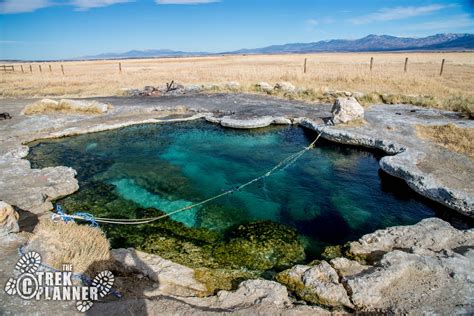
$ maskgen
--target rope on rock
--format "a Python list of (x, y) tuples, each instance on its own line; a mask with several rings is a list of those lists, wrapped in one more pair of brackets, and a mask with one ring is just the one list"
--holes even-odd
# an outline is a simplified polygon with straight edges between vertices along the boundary
[(324, 128), (323, 128), (312, 143), (305, 147), (300, 151), (291, 155), (278, 163), (277, 165), (262, 175), (234, 188), (230, 189), (212, 197), (199, 202), (176, 210), (156, 217), (140, 219), (119, 219), (96, 217), (89, 213), (77, 213), (70, 215), (65, 213), (59, 204), (56, 205), (56, 212), (52, 216), (52, 220), (55, 221), (61, 219), (67, 222), (77, 220), (87, 221), (91, 223), (91, 226), (97, 227), (99, 223), (129, 225), (138, 225), (150, 223), (194, 208), (210, 202), (217, 199), (241, 190), (250, 185), (287, 168), (293, 164), (306, 152), (315, 146), (315, 144), (319, 139), (323, 132)]

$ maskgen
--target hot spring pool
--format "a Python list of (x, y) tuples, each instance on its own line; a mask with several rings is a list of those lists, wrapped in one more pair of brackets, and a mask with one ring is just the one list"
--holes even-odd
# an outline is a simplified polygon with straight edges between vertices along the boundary
[[(151, 224), (139, 226), (123, 226), (103, 225), (113, 247), (136, 247), (191, 266), (242, 266), (263, 270), (319, 257), (324, 247), (356, 239), (377, 229), (395, 225), (413, 224), (424, 218), (445, 214), (444, 208), (421, 197), (410, 190), (405, 183), (381, 172), (378, 163), (380, 153), (329, 143), (321, 140), (295, 164), (275, 175), (244, 190), (195, 209), (171, 216), (172, 220), (166, 219)], [(215, 195), (264, 173), (281, 160), (307, 146), (317, 135), (300, 127), (273, 127), (251, 131), (227, 129), (210, 123), (198, 121), (191, 122), (139, 125), (110, 131), (31, 143), (29, 157), (33, 168), (63, 165), (77, 169), (80, 191), (57, 202), (69, 212), (89, 212), (97, 216), (115, 218), (141, 218), (172, 211)], [(258, 260), (261, 251), (269, 251), (262, 260), (273, 260), (275, 264), (254, 264), (247, 261)], [(281, 261), (277, 257), (287, 254), (291, 257)], [(305, 253), (290, 254), (302, 247)]]

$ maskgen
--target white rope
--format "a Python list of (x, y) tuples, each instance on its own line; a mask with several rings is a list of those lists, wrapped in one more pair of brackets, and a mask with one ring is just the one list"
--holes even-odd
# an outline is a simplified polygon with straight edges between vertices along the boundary
[[(323, 128), (312, 143), (300, 151), (288, 157), (281, 161), (274, 167), (264, 174), (245, 183), (233, 189), (228, 190), (222, 193), (199, 202), (156, 217), (141, 219), (118, 219), (95, 217), (94, 218), (96, 222), (112, 224), (129, 225), (138, 225), (150, 223), (173, 215), (178, 213), (183, 212), (210, 202), (217, 199), (241, 190), (246, 187), (256, 182), (272, 175), (287, 168), (294, 163), (307, 151), (314, 147), (315, 144), (323, 133)], [(67, 215), (67, 217), (74, 219), (83, 220), (86, 218), (76, 215)], [(52, 219), (57, 220), (61, 218), (61, 215), (57, 214), (53, 214)]]

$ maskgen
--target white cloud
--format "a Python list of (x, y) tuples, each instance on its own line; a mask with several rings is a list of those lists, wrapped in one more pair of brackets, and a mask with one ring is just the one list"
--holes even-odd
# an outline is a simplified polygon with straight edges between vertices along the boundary
[(95, 8), (108, 6), (121, 3), (134, 2), (134, 0), (73, 0), (71, 4), (75, 6), (78, 10), (82, 11), (87, 10), (91, 8)]
[(196, 4), (200, 4), (211, 3), (220, 2), (220, 0), (156, 0), (154, 1), (158, 4), (170, 4), (183, 5)]
[(306, 22), (307, 30), (308, 31), (312, 31), (316, 30), (317, 27), (326, 24), (330, 24), (335, 22), (336, 21), (332, 18), (328, 17), (323, 17), (325, 18), (315, 19), (309, 19), (304, 22)]
[(91, 8), (95, 8), (109, 6), (114, 4), (132, 2), (136, 0), (70, 0), (66, 1), (48, 0), (0, 0), (0, 14), (10, 14), (32, 12), (44, 8), (56, 5), (67, 5), (72, 6), (81, 11), (87, 10)]
[(26, 12), (30, 12), (53, 5), (49, 0), (5, 0), (0, 2), (0, 14), (10, 14)]
[(374, 22), (387, 21), (403, 19), (432, 13), (450, 7), (456, 6), (456, 4), (452, 5), (432, 4), (434, 5), (420, 6), (417, 7), (413, 6), (401, 7), (387, 8), (383, 8), (375, 12), (368, 15), (352, 19), (350, 20), (354, 24), (366, 24)]

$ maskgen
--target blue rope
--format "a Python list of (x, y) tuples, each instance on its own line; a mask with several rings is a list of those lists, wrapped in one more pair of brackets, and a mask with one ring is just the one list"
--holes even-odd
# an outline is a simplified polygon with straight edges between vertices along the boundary
[[(81, 217), (85, 221), (90, 222), (90, 226), (94, 227), (98, 227), (99, 226), (93, 215), (89, 213), (81, 212), (79, 212), (72, 215)], [(63, 209), (59, 203), (57, 203), (56, 206), (56, 212), (61, 218), (66, 223), (71, 221), (74, 222), (74, 218), (66, 213)]]
[[(93, 280), (86, 276), (86, 275), (78, 273), (72, 273), (72, 277), (81, 281), (85, 284), (91, 287)], [(40, 266), (50, 271), (57, 272), (61, 272), (61, 271), (45, 264), (41, 263), (40, 262)], [(122, 294), (114, 289), (112, 288), (110, 291), (114, 296), (118, 298), (122, 298)], [(26, 245), (21, 245), (18, 249), (19, 256), (22, 257), (25, 253), (22, 248)]]
[(59, 203), (57, 204), (56, 205), (56, 212), (61, 218), (66, 223), (71, 221), (74, 222), (74, 219), (70, 217), (70, 216), (66, 214)]
[(99, 226), (94, 217), (92, 214), (83, 212), (79, 212), (74, 214), (75, 216), (79, 216), (83, 218), (84, 221), (86, 221), (90, 222), (90, 226), (94, 227), (98, 227)]

